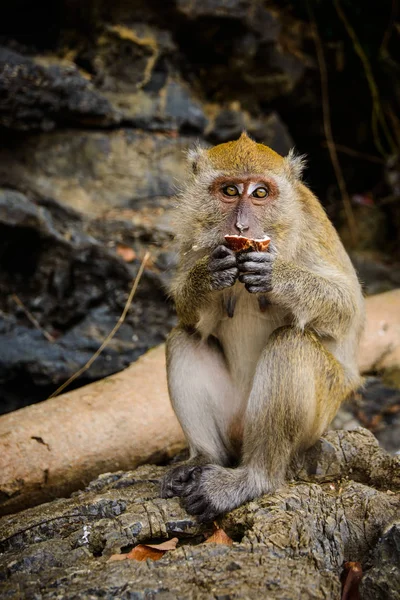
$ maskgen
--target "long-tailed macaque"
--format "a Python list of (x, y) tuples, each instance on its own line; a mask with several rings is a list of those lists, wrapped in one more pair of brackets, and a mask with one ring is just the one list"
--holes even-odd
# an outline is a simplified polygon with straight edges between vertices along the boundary
[[(170, 398), (190, 447), (190, 458), (186, 463), (171, 470), (163, 479), (161, 493), (163, 497), (181, 496), (188, 511), (205, 522), (261, 494), (273, 491), (284, 482), (289, 465), (296, 455), (315, 443), (330, 423), (341, 403), (360, 383), (356, 354), (364, 317), (363, 297), (357, 277), (349, 258), (318, 200), (300, 180), (303, 160), (292, 153), (283, 158), (268, 147), (252, 141), (244, 132), (239, 140), (222, 144), (208, 150), (198, 149), (188, 153), (192, 171), (178, 200), (177, 237), (180, 248), (180, 264), (172, 289), (180, 322), (167, 341), (167, 367)], [(234, 252), (225, 245), (225, 234), (241, 234), (251, 239), (269, 236), (271, 241), (268, 251)]]

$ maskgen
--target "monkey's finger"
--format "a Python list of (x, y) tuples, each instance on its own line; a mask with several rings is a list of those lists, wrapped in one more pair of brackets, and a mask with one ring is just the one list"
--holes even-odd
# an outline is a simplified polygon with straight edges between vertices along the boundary
[(241, 272), (260, 273), (260, 274), (265, 273), (269, 273), (272, 268), (272, 263), (264, 263), (259, 262), (259, 263), (251, 261), (243, 262), (238, 264), (238, 267)]
[(179, 471), (176, 472), (175, 478), (178, 483), (185, 483), (191, 480), (195, 477), (196, 474), (201, 472), (201, 467), (197, 466), (184, 466), (182, 467), (178, 467)]
[(211, 521), (215, 521), (215, 519), (219, 516), (220, 512), (216, 511), (216, 510), (209, 507), (207, 507), (205, 511), (201, 514), (197, 514), (197, 519), (199, 523), (206, 523)]
[(205, 497), (199, 494), (191, 496), (184, 499), (184, 505), (187, 511), (192, 514), (200, 514), (204, 512), (207, 508), (207, 501)]
[(220, 245), (212, 252), (211, 256), (214, 258), (220, 259), (229, 256), (234, 256), (234, 252), (230, 249), (224, 245)]
[(200, 513), (205, 509), (207, 505), (206, 498), (200, 494), (194, 494), (191, 496), (184, 498), (183, 502), (187, 510), (192, 513)]
[(243, 252), (238, 255), (237, 259), (238, 265), (244, 262), (249, 262), (266, 263), (274, 261), (274, 256), (266, 252)]
[(249, 273), (245, 273), (247, 274), (242, 274), (238, 277), (240, 282), (248, 285), (252, 285), (261, 286), (265, 285), (268, 281), (267, 277), (264, 275)]
[(238, 276), (239, 272), (236, 266), (235, 268), (227, 270), (215, 272), (212, 276), (211, 285), (212, 290), (220, 290), (225, 288), (233, 286)]
[(209, 262), (209, 267), (212, 272), (219, 271), (227, 270), (232, 268), (236, 268), (236, 256), (228, 256), (223, 258), (217, 259), (211, 259)]
[(245, 285), (246, 289), (248, 292), (253, 294), (270, 292), (272, 289), (272, 287), (270, 283), (265, 283), (262, 285), (253, 285), (249, 284)]

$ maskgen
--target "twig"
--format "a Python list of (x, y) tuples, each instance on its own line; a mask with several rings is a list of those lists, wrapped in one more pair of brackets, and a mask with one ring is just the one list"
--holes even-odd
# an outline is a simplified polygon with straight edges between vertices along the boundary
[[(334, 143), (337, 151), (350, 156), (353, 156), (360, 159), (379, 164), (385, 164), (385, 159), (366, 153), (360, 152), (356, 150), (343, 145), (338, 144)], [(328, 147), (327, 141), (322, 143), (323, 147)]]
[(334, 0), (334, 4), (339, 17), (343, 23), (348, 34), (353, 43), (354, 49), (361, 61), (370, 91), (373, 105), (372, 116), (372, 126), (375, 142), (377, 148), (383, 156), (387, 156), (387, 152), (383, 149), (379, 136), (378, 127), (379, 122), (385, 135), (390, 148), (394, 154), (397, 150), (397, 146), (391, 135), (382, 110), (378, 88), (375, 81), (369, 61), (358, 39), (355, 31), (346, 16), (340, 4), (339, 0)]
[(38, 329), (49, 342), (54, 342), (55, 338), (42, 327), (37, 320), (32, 314), (25, 306), (18, 296), (16, 294), (12, 294), (12, 298), (17, 305), (21, 308), (26, 316), (29, 320), (34, 326), (34, 327)]
[(125, 319), (135, 294), (146, 264), (151, 253), (146, 252), (134, 281), (123, 311), (116, 324), (104, 340), (98, 349), (82, 368), (81, 368), (75, 373), (65, 382), (54, 391), (48, 398), (49, 399), (57, 396), (68, 386), (87, 370), (94, 362), (117, 332), (120, 327), (123, 323)]
[(380, 53), (384, 56), (387, 52), (387, 47), (392, 33), (396, 18), (397, 14), (397, 0), (392, 0), (391, 13), (389, 19), (388, 24), (383, 37), (380, 48)]
[(357, 241), (357, 229), (352, 206), (338, 158), (335, 143), (333, 138), (330, 113), (330, 106), (328, 85), (327, 70), (322, 44), (315, 19), (309, 1), (307, 5), (311, 23), (312, 31), (316, 49), (317, 57), (320, 73), (322, 102), (323, 124), (326, 141), (332, 164), (340, 191), (345, 212), (348, 223), (351, 240), (354, 246)]

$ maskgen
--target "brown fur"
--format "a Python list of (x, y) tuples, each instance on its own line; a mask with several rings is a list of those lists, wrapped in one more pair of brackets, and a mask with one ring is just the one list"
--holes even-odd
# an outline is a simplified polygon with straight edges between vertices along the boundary
[(262, 144), (255, 144), (244, 132), (238, 141), (233, 141), (218, 145), (208, 151), (208, 157), (213, 167), (218, 170), (228, 173), (249, 173), (253, 174), (260, 173), (269, 173), (282, 170), (283, 158), (278, 154)]
[[(290, 153), (286, 159), (243, 134), (239, 140), (191, 153), (193, 172), (179, 198), (177, 236), (181, 254), (180, 266), (172, 289), (180, 323), (167, 344), (169, 387), (174, 408), (187, 436), (192, 455), (191, 463), (207, 464), (195, 482), (184, 484), (187, 508), (205, 520), (261, 493), (273, 490), (283, 482), (290, 461), (297, 453), (315, 442), (329, 424), (341, 403), (360, 383), (357, 365), (357, 347), (364, 320), (363, 298), (357, 278), (348, 256), (318, 200), (299, 180), (303, 161)], [(224, 235), (233, 233), (234, 215), (243, 199), (224, 204), (219, 197), (221, 184), (238, 182), (273, 182), (273, 192), (263, 204), (252, 206), (247, 237), (258, 238), (268, 235), (271, 239), (271, 279), (265, 295), (265, 313), (259, 310), (259, 296), (237, 281), (231, 288), (213, 291), (210, 267), (214, 250), (224, 243)], [(240, 467), (236, 469), (225, 468), (242, 444)], [(164, 484), (178, 494), (174, 472)], [(183, 331), (188, 325), (199, 333), (195, 341)], [(227, 316), (226, 306), (236, 307)], [(210, 345), (210, 335), (219, 343)]]

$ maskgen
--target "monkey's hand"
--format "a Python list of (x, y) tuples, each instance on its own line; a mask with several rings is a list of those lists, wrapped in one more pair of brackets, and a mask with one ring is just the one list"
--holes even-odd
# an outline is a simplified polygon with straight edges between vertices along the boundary
[(272, 283), (271, 285), (273, 267), (277, 254), (273, 246), (269, 252), (243, 252), (238, 255), (237, 262), (240, 273), (239, 278), (239, 282), (244, 283), (247, 291), (251, 293), (266, 293), (272, 291)]
[(225, 289), (234, 285), (238, 277), (239, 272), (235, 253), (230, 249), (220, 244), (212, 253), (209, 260), (208, 266), (210, 274), (211, 288), (214, 291)]

